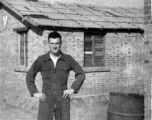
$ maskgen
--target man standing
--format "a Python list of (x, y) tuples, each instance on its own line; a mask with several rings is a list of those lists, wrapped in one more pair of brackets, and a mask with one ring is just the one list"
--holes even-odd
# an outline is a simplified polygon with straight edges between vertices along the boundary
[[(53, 115), (55, 116), (55, 120), (70, 120), (70, 97), (73, 93), (77, 93), (82, 85), (84, 81), (85, 77), (84, 71), (83, 70), (77, 62), (69, 55), (62, 53), (60, 49), (62, 44), (61, 35), (57, 32), (53, 32), (49, 34), (48, 39), (48, 40), (50, 51), (47, 53), (38, 57), (34, 62), (26, 76), (26, 83), (29, 91), (32, 97), (37, 97), (40, 101), (38, 113), (38, 120), (53, 120)], [(35, 84), (35, 78), (38, 72), (41, 72), (43, 84), (42, 88), (42, 92), (38, 92), (38, 91)], [(74, 70), (76, 80), (75, 80), (70, 88), (67, 87), (67, 81), (69, 74), (70, 70)]]

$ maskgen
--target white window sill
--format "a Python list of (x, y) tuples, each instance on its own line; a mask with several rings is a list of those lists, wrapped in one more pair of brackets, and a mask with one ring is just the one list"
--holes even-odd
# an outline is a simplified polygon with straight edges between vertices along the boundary
[(27, 73), (29, 69), (28, 67), (20, 66), (19, 66), (15, 68), (15, 72), (23, 72)]

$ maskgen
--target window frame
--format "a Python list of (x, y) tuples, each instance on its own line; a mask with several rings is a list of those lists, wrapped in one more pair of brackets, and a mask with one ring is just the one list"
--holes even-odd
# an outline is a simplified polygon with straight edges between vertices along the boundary
[[(94, 67), (105, 67), (105, 37), (106, 33), (100, 32), (84, 32), (84, 66), (85, 68)], [(86, 65), (85, 63), (86, 59), (85, 61), (86, 58), (85, 53), (88, 52), (89, 53), (90, 52), (92, 61), (92, 65), (90, 66)], [(86, 39), (88, 41), (92, 41), (92, 51), (86, 51), (85, 50), (85, 45)], [(96, 58), (97, 59), (102, 59), (103, 61), (103, 65), (95, 65), (98, 63), (95, 63)], [(98, 51), (103, 51), (103, 56), (95, 56), (95, 52)], [(103, 47), (101, 48), (96, 48), (95, 45), (97, 43), (103, 43)], [(91, 39), (89, 39), (86, 37), (87, 35), (91, 36)], [(101, 37), (101, 39), (97, 38), (99, 39), (94, 38), (97, 36)], [(91, 53), (92, 52), (92, 55)]]
[[(17, 60), (17, 64), (18, 68), (17, 67), (15, 71), (20, 71), (17, 69), (24, 68), (26, 68), (28, 64), (28, 52), (27, 54), (28, 50), (28, 34), (29, 28), (27, 27), (20, 27), (18, 28), (14, 28), (13, 31), (16, 32), (17, 46), (18, 46), (17, 49), (18, 49), (17, 52), (18, 50), (17, 57), (18, 57)], [(22, 33), (26, 34), (26, 45), (27, 49), (26, 53), (26, 57), (27, 61), (26, 59), (26, 64), (22, 65), (20, 65), (20, 34)]]
[[(18, 28), (14, 28), (13, 31), (16, 32), (16, 38), (17, 42), (16, 40), (17, 44), (17, 64), (15, 68), (14, 67), (15, 72), (20, 72), (27, 73), (28, 69), (28, 40), (29, 28), (27, 27), (20, 27)], [(27, 54), (27, 58), (26, 65), (20, 65), (20, 42), (19, 44), (20, 40), (20, 33), (26, 33), (27, 38), (26, 36), (27, 48), (27, 52), (26, 50)]]
[[(28, 41), (28, 31), (19, 31), (18, 34), (18, 65), (21, 67), (27, 67), (28, 63), (28, 55), (27, 57), (28, 53), (27, 55), (28, 49), (27, 43)], [(24, 63), (25, 64), (21, 65), (21, 35), (23, 34), (24, 48), (23, 47), (24, 51), (24, 55), (23, 57), (24, 61), (23, 59)]]

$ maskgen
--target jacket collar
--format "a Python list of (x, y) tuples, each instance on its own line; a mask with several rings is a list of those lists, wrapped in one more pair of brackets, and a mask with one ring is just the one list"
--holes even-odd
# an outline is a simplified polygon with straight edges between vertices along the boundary
[[(48, 52), (44, 55), (44, 60), (45, 62), (51, 60), (50, 55), (50, 51)], [(62, 61), (66, 61), (66, 57), (64, 53), (60, 51), (61, 55), (59, 59), (64, 60)]]

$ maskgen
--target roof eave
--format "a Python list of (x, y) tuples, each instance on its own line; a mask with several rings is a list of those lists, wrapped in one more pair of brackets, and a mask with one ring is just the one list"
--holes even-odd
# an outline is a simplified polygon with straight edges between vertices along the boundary
[(84, 28), (79, 27), (81, 28), (77, 27), (73, 28), (74, 27), (59, 26), (55, 26), (45, 25), (45, 26), (40, 24), (37, 22), (36, 22), (31, 18), (23, 14), (18, 10), (11, 6), (11, 4), (10, 4), (4, 0), (0, 0), (0, 4), (1, 3), (11, 11), (13, 12), (21, 18), (21, 22), (27, 22), (31, 25), (35, 27), (43, 27), (44, 29), (44, 27), (53, 29), (57, 28), (66, 29), (72, 30), (72, 29), (76, 30), (74, 29), (79, 30), (77, 29), (84, 30), (89, 30), (87, 29), (92, 30), (93, 29), (97, 30), (101, 30), (105, 29), (103, 30), (107, 29), (120, 30), (120, 29), (123, 30), (121, 29), (126, 30), (132, 30), (130, 31), (134, 30), (138, 30), (139, 32), (139, 30), (143, 31), (144, 29), (140, 27), (134, 28), (88, 28), (84, 27)]
[(51, 30), (64, 31), (62, 30), (67, 31), (91, 31), (96, 32), (101, 31), (105, 31), (109, 32), (107, 31), (111, 32), (109, 31), (114, 32), (118, 31), (121, 32), (127, 32), (125, 31), (130, 32), (138, 32), (143, 33), (144, 31), (144, 29), (142, 28), (89, 28), (75, 27), (67, 27), (55, 26), (51, 26), (47, 25), (49, 26), (45, 25), (46, 26), (42, 25), (39, 25), (39, 27), (44, 29), (47, 30)]
[(26, 16), (22, 19), (28, 22), (34, 26), (34, 27), (38, 27), (40, 25), (38, 24), (28, 17)]

